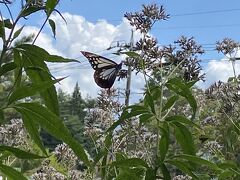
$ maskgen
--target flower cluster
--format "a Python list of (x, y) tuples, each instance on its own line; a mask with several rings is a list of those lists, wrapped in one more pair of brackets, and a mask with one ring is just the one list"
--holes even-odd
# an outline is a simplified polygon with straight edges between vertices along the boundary
[(69, 169), (74, 169), (76, 167), (78, 158), (77, 157), (72, 150), (72, 149), (69, 148), (67, 144), (64, 143), (62, 144), (57, 145), (57, 146), (53, 152), (53, 153), (57, 159), (63, 166), (68, 168)]
[(11, 121), (10, 119), (10, 124), (1, 125), (0, 128), (0, 143), (5, 145), (19, 147), (23, 147), (27, 148), (28, 147), (28, 143), (27, 141), (28, 137), (26, 132), (23, 126), (23, 123), (21, 119), (12, 119)]
[(238, 84), (230, 82), (224, 83), (220, 81), (218, 81), (209, 87), (206, 91), (207, 98), (212, 99), (217, 99), (220, 103), (221, 107), (220, 105), (219, 111), (224, 114), (228, 114), (233, 116), (237, 119), (240, 115), (240, 114), (238, 110), (240, 108), (239, 104), (240, 98), (240, 87)]
[(217, 41), (216, 44), (216, 49), (218, 52), (222, 52), (225, 55), (230, 55), (230, 58), (232, 55), (236, 55), (235, 54), (239, 48), (240, 44), (240, 43), (236, 42), (233, 40), (229, 38), (225, 38), (221, 41)]
[(193, 178), (191, 176), (185, 175), (178, 175), (174, 177), (173, 176), (173, 180), (190, 180)]
[(214, 126), (219, 125), (219, 121), (214, 117), (213, 116), (209, 116), (205, 118), (199, 123), (203, 126), (208, 126), (209, 125)]
[(204, 143), (204, 148), (202, 148), (213, 154), (215, 154), (217, 152), (222, 150), (223, 146), (221, 145), (216, 141), (208, 141), (205, 145)]
[(169, 18), (169, 17), (168, 13), (167, 15), (164, 8), (163, 7), (163, 6), (158, 7), (156, 4), (153, 4), (149, 5), (143, 5), (143, 7), (142, 11), (133, 13), (125, 13), (124, 17), (126, 17), (129, 21), (132, 26), (133, 26), (142, 33), (147, 33), (151, 28), (155, 22), (161, 20), (165, 20)]
[(35, 180), (45, 180), (52, 179), (61, 180), (65, 180), (65, 176), (57, 171), (56, 169), (50, 166), (43, 166), (37, 171), (39, 172), (37, 172), (32, 175), (32, 179)]

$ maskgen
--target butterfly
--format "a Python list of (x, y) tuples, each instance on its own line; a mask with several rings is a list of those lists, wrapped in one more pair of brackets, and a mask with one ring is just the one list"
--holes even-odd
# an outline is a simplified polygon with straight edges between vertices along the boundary
[(118, 64), (115, 62), (111, 60), (96, 54), (90, 52), (82, 51), (81, 52), (89, 61), (93, 69), (95, 70), (94, 75), (94, 79), (97, 85), (102, 88), (108, 88), (110, 89), (114, 83), (115, 80), (118, 74), (122, 67), (122, 63)]

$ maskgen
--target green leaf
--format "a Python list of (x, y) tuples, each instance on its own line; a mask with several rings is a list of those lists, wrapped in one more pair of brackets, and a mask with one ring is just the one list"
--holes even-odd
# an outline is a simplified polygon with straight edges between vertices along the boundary
[(175, 136), (182, 149), (184, 153), (188, 154), (195, 155), (195, 147), (192, 135), (190, 131), (189, 131), (187, 127), (182, 124), (178, 122), (172, 122), (171, 125), (173, 125), (175, 130)]
[(17, 49), (13, 49), (13, 53), (14, 61), (15, 64), (20, 67), (22, 66), (22, 58), (19, 51)]
[(118, 127), (116, 126), (118, 126), (122, 123), (123, 123), (125, 119), (120, 119), (116, 121), (107, 129), (106, 133), (111, 132), (116, 128)]
[(105, 154), (104, 152), (104, 156), (101, 164), (101, 178), (104, 179), (105, 179), (106, 173), (106, 167), (108, 155), (107, 150)]
[(9, 29), (12, 29), (13, 28), (13, 24), (12, 24), (10, 19), (5, 19), (4, 21), (0, 20), (0, 25), (1, 27), (5, 27)]
[[(125, 109), (124, 110), (122, 114), (121, 115), (120, 119), (128, 119), (132, 117), (134, 117), (141, 114), (150, 113), (148, 108), (143, 106), (134, 105)], [(128, 110), (128, 109), (131, 109), (129, 113)]]
[(104, 143), (106, 148), (109, 149), (111, 147), (112, 143), (112, 133), (109, 133), (106, 137)]
[(186, 82), (186, 86), (189, 88), (193, 87), (196, 83), (197, 82), (199, 81), (196, 80), (192, 81)]
[(154, 115), (156, 113), (155, 110), (154, 102), (152, 97), (150, 93), (147, 91), (145, 96), (144, 99), (144, 104), (147, 108), (149, 106), (151, 110), (151, 111)]
[(37, 58), (39, 59), (40, 57), (42, 61), (51, 62), (61, 62), (65, 63), (70, 62), (78, 62), (78, 63), (80, 62), (74, 59), (63, 58), (63, 57), (56, 55), (50, 55), (47, 51), (40, 47), (35, 45), (29, 44), (21, 44), (15, 48), (16, 50), (22, 52), (31, 57)]
[(191, 92), (189, 85), (185, 84), (181, 79), (177, 78), (173, 78), (169, 80), (166, 84), (167, 88), (170, 90), (171, 90), (177, 94), (185, 98), (188, 102), (192, 109), (193, 113), (192, 117), (195, 117), (196, 112), (197, 108), (197, 103), (194, 97)]
[(7, 63), (3, 65), (2, 66), (1, 68), (0, 66), (0, 76), (1, 76), (10, 71), (14, 70), (17, 66), (14, 62), (9, 62), (11, 63)]
[(126, 159), (127, 159), (127, 155), (122, 152), (116, 152), (116, 161), (120, 161)]
[[(20, 49), (24, 63), (23, 63), (25, 71), (27, 75), (31, 80), (34, 83), (39, 83), (52, 80), (52, 77), (46, 64), (44, 61), (44, 58), (45, 50), (42, 55), (40, 51), (39, 54), (30, 54), (32, 53), (31, 50), (22, 50)], [(40, 95), (44, 101), (44, 104), (53, 112), (58, 115), (59, 115), (59, 109), (57, 97), (57, 93), (55, 87), (56, 86), (52, 86), (40, 93)], [(35, 70), (36, 69), (31, 69), (28, 67), (33, 67), (39, 68), (43, 69), (43, 71)], [(33, 49), (37, 49), (39, 48), (34, 48), (35, 47), (34, 45)], [(21, 47), (22, 47), (22, 45), (18, 46)], [(31, 46), (33, 45), (28, 45)]]
[(183, 154), (179, 155), (173, 156), (178, 159), (183, 159), (196, 164), (208, 166), (208, 167), (213, 169), (214, 170), (220, 170), (218, 166), (214, 163), (210, 161), (203, 159), (197, 156), (187, 154)]
[(17, 38), (20, 34), (22, 31), (24, 27), (23, 25), (21, 28), (19, 28), (15, 33), (14, 31), (13, 39)]
[[(116, 178), (115, 179), (118, 180), (143, 180), (145, 175), (145, 169), (143, 168), (118, 168), (119, 172)], [(113, 179), (115, 178), (111, 177), (109, 178), (107, 179)]]
[(148, 164), (143, 160), (138, 158), (129, 158), (131, 159), (126, 159), (118, 161), (115, 161), (111, 163), (111, 166), (126, 167), (143, 167), (148, 168)]
[(135, 57), (139, 57), (140, 59), (140, 55), (137, 53), (133, 51), (130, 51), (126, 52), (122, 52), (122, 54), (125, 54), (130, 57), (134, 58)]
[(146, 114), (141, 114), (139, 117), (140, 123), (145, 123), (149, 121), (149, 119), (153, 117), (155, 115), (150, 113), (144, 113)]
[(31, 15), (31, 14), (41, 10), (44, 10), (46, 8), (44, 7), (33, 6), (29, 6), (22, 11), (20, 16), (23, 17), (25, 17)]
[(164, 106), (163, 105), (162, 112), (164, 112), (166, 110), (170, 109), (175, 103), (179, 98), (179, 96), (175, 95), (171, 97), (170, 97)]
[(199, 129), (200, 129), (202, 128), (193, 122), (193, 121), (182, 115), (173, 115), (175, 116), (170, 116), (166, 118), (165, 117), (165, 121), (170, 122), (178, 122), (184, 124), (190, 125), (195, 127)]
[(169, 145), (170, 136), (169, 132), (169, 128), (166, 122), (163, 127), (159, 127), (161, 131), (161, 137), (159, 142), (159, 146), (160, 158), (161, 162), (163, 162), (165, 158), (168, 151)]
[(4, 114), (2, 109), (0, 109), (0, 123), (1, 125), (4, 120)]
[(47, 158), (45, 157), (34, 154), (21, 150), (20, 149), (9, 146), (0, 145), (0, 150), (1, 152), (6, 151), (10, 152), (16, 157), (22, 159), (36, 159)]
[(32, 116), (27, 113), (24, 114), (22, 114), (22, 118), (23, 120), (24, 126), (26, 129), (28, 133), (32, 139), (41, 150), (46, 156), (48, 155), (47, 151), (46, 151), (40, 136), (38, 127), (40, 126), (35, 122), (34, 116)]
[(237, 165), (235, 161), (226, 160), (223, 162), (218, 164), (218, 168), (219, 167), (222, 169), (234, 168), (233, 169), (237, 168)]
[(233, 170), (228, 169), (226, 170), (225, 170), (221, 173), (219, 174), (218, 178), (219, 180), (232, 179), (229, 177), (231, 177), (237, 174), (234, 173), (236, 172), (231, 171)]
[(56, 55), (48, 55), (50, 56), (46, 59), (44, 60), (47, 62), (52, 62), (55, 63), (53, 62), (60, 63), (66, 63), (75, 62), (80, 63), (78, 60), (66, 58)]
[(55, 114), (47, 109), (47, 108), (40, 105), (36, 103), (20, 103), (13, 106), (15, 109), (23, 115), (29, 117), (31, 116), (33, 120), (37, 123), (50, 134), (59, 139), (64, 141), (74, 152), (86, 165), (89, 165), (89, 161), (87, 156), (82, 146), (73, 138), (68, 130), (65, 126), (60, 118)]
[(14, 180), (27, 180), (27, 178), (22, 175), (23, 174), (13, 168), (2, 164), (0, 164), (0, 171), (4, 174), (9, 178), (13, 179)]
[(55, 8), (58, 3), (58, 0), (47, 0), (46, 5), (47, 16), (51, 16), (50, 15)]
[(34, 83), (28, 86), (21, 86), (15, 89), (11, 94), (8, 99), (8, 104), (11, 104), (16, 101), (21, 99), (35, 95), (40, 92), (42, 92), (44, 91), (55, 84), (56, 83), (64, 79), (65, 78), (60, 78), (55, 80), (47, 81), (39, 83)]
[(148, 168), (146, 172), (145, 180), (155, 180), (156, 178), (156, 170), (152, 169), (153, 168)]
[(191, 170), (191, 166), (189, 166), (189, 163), (183, 162), (178, 160), (172, 159), (171, 160), (167, 160), (166, 162), (176, 167), (184, 173), (189, 175), (195, 179), (199, 179)]
[(163, 179), (166, 180), (171, 180), (171, 176), (169, 171), (164, 163), (162, 163), (161, 165), (160, 163), (160, 168), (163, 175)]
[(56, 33), (56, 27), (55, 22), (51, 19), (48, 20), (48, 21), (52, 31), (54, 37), (55, 39)]

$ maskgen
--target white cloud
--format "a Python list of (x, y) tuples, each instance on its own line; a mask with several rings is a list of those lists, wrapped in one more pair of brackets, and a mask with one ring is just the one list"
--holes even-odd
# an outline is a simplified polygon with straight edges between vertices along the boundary
[[(203, 82), (198, 83), (199, 86), (205, 89), (206, 88), (207, 88), (212, 84), (217, 81), (221, 80), (221, 81), (225, 82), (227, 81), (229, 77), (233, 77), (234, 76), (231, 62), (224, 59), (222, 60), (214, 60), (210, 61), (207, 65), (203, 70), (205, 72), (206, 76), (206, 82), (203, 83)], [(235, 66), (237, 76), (239, 73), (240, 75), (240, 62), (238, 61), (236, 61)]]
[[(118, 62), (123, 58), (118, 56), (113, 55), (105, 49), (109, 48), (112, 43), (118, 41), (125, 42), (129, 42), (131, 34), (131, 28), (126, 19), (124, 19), (120, 24), (115, 26), (111, 24), (104, 20), (101, 20), (95, 23), (88, 22), (84, 17), (77, 15), (73, 15), (69, 13), (62, 13), (67, 22), (67, 25), (62, 18), (57, 15), (50, 17), (55, 21), (56, 25), (56, 40), (52, 41), (48, 40), (45, 42), (40, 40), (37, 42), (43, 44), (47, 42), (47, 46), (52, 46), (55, 48), (49, 47), (46, 49), (55, 49), (59, 54), (59, 52), (66, 57), (73, 58), (79, 58), (80, 63), (63, 64), (56, 66), (51, 66), (55, 71), (55, 76), (68, 76), (67, 80), (64, 80), (61, 84), (56, 86), (61, 88), (65, 91), (72, 92), (76, 82), (78, 82), (83, 96), (85, 97), (88, 95), (95, 97), (97, 95), (99, 88), (95, 83), (93, 77), (94, 72), (91, 68), (85, 57), (80, 54), (80, 51), (87, 51), (94, 52), (98, 54), (102, 54), (107, 57), (113, 59)], [(141, 80), (137, 80), (141, 77), (138, 76), (133, 78), (132, 85), (133, 89), (138, 89), (144, 86)], [(125, 81), (120, 82), (116, 81), (114, 85), (116, 87), (125, 88)], [(141, 36), (137, 32), (135, 35), (135, 39), (137, 39)], [(42, 39), (45, 37), (43, 35)], [(50, 39), (50, 35), (48, 38)]]

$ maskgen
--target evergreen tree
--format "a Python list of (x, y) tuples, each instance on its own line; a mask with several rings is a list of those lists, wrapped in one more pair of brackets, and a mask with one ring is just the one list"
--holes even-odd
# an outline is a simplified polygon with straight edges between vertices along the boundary
[(81, 96), (79, 84), (78, 86), (78, 83), (76, 83), (71, 99), (70, 104), (70, 111), (72, 116), (77, 115), (82, 122), (83, 122), (83, 120), (86, 114), (84, 111), (85, 105), (85, 103)]

